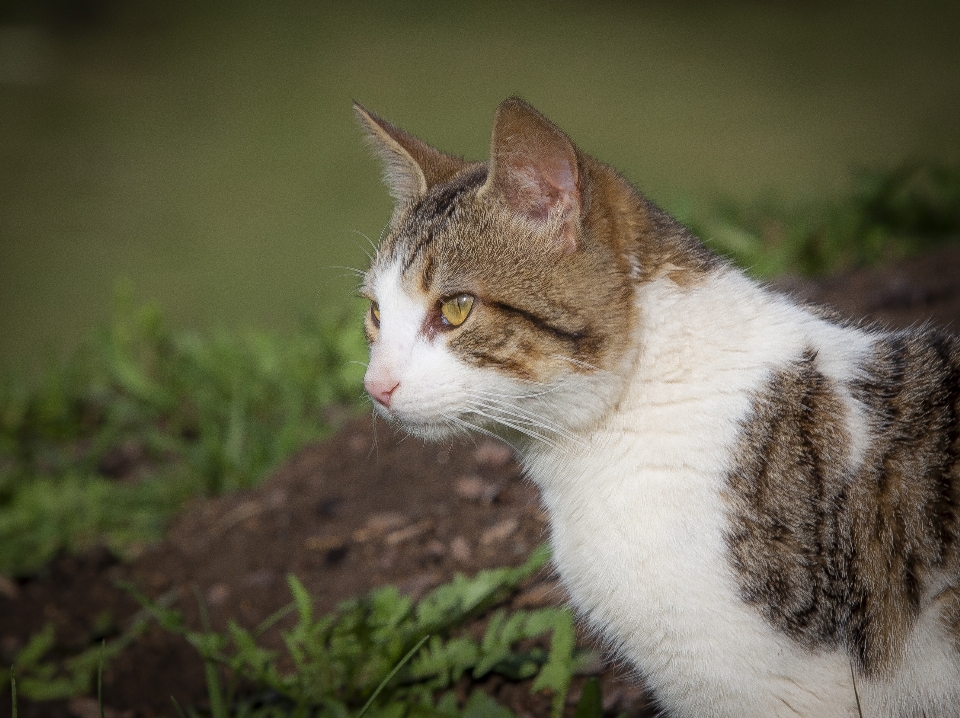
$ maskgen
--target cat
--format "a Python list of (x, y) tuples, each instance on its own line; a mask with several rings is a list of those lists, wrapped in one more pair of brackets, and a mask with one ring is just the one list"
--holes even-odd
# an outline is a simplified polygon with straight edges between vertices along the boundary
[(610, 167), (580, 151), (562, 131), (521, 99), (510, 98), (495, 110), (489, 163), (469, 162), (438, 150), (360, 107), (354, 109), (385, 169), (385, 181), (397, 204), (365, 279), (362, 292), (371, 302), (365, 323), (371, 353), (364, 384), (377, 412), (417, 436), (435, 440), (469, 430), (501, 436), (515, 444), (525, 474), (537, 484), (549, 515), (554, 564), (580, 617), (640, 675), (666, 716), (847, 717), (960, 716), (960, 516), (960, 338), (939, 330), (890, 331), (845, 320), (766, 289), (711, 251)]

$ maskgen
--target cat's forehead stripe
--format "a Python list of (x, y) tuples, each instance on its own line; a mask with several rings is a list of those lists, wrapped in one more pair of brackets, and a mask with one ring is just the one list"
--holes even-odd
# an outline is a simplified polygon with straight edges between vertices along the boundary
[(448, 182), (437, 186), (418, 203), (416, 211), (422, 212), (426, 217), (447, 217), (454, 210), (456, 201), (464, 192), (480, 186), (486, 178), (486, 167), (480, 166), (472, 171), (460, 175)]
[[(403, 257), (402, 273), (406, 273), (427, 248), (446, 227), (449, 220), (458, 207), (458, 201), (467, 191), (481, 186), (486, 176), (486, 168), (481, 166), (472, 171), (461, 175), (449, 182), (436, 187), (411, 208), (398, 235), (400, 239), (392, 246), (392, 257), (396, 258)], [(408, 244), (404, 239), (412, 240), (413, 244)]]

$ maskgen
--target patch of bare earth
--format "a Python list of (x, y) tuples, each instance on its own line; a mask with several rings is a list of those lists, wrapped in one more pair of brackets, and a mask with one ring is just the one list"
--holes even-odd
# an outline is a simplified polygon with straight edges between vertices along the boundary
[[(170, 596), (193, 624), (199, 626), (192, 586), (206, 599), (214, 626), (222, 628), (230, 617), (251, 628), (290, 600), (285, 577), (295, 573), (318, 599), (318, 611), (329, 611), (340, 601), (390, 582), (415, 597), (458, 573), (522, 562), (534, 546), (547, 538), (547, 522), (534, 488), (523, 480), (508, 448), (486, 439), (466, 439), (442, 445), (424, 445), (366, 417), (347, 422), (334, 438), (302, 449), (256, 490), (194, 503), (177, 519), (166, 540), (129, 563), (120, 563), (103, 550), (57, 560), (37, 576), (18, 582), (0, 581), (0, 659), (9, 663), (28, 637), (50, 621), (56, 626), (59, 649), (69, 653), (108, 637), (128, 623), (139, 607), (113, 584), (119, 580), (132, 581), (151, 597)], [(828, 303), (849, 316), (874, 318), (901, 327), (928, 321), (960, 329), (960, 247), (952, 246), (896, 266), (857, 271), (819, 281), (784, 279), (776, 285), (802, 299)], [(181, 639), (154, 627), (104, 672), (106, 718), (138, 718), (174, 715), (170, 695), (185, 705), (205, 702), (204, 670), (197, 654)], [(650, 713), (641, 690), (626, 681), (622, 670), (608, 669), (603, 679), (605, 709), (637, 716)], [(528, 687), (494, 679), (484, 686), (522, 715), (541, 716), (548, 713), (549, 697), (529, 695)], [(21, 716), (86, 718), (97, 714), (95, 701), (87, 698), (38, 704), (20, 701)], [(511, 600), (528, 607), (560, 603), (565, 595), (546, 570)]]

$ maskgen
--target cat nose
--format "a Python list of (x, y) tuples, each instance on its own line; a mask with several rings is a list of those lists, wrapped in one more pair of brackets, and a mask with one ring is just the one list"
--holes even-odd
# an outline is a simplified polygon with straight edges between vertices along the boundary
[(385, 407), (389, 408), (392, 395), (399, 386), (399, 382), (389, 377), (385, 378), (377, 377), (378, 378), (365, 377), (364, 384), (365, 389), (372, 398)]

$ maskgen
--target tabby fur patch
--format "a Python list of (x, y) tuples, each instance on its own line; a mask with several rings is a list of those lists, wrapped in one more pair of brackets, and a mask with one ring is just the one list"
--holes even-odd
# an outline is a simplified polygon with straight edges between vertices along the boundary
[[(735, 469), (728, 478), (732, 525), (727, 540), (744, 599), (757, 607), (771, 624), (811, 648), (844, 647), (867, 676), (896, 669), (907, 636), (920, 615), (934, 600), (940, 602), (943, 621), (960, 640), (960, 610), (955, 592), (942, 596), (941, 577), (958, 575), (957, 531), (960, 488), (960, 340), (944, 332), (929, 330), (917, 333), (898, 332), (881, 336), (858, 378), (845, 387), (835, 385), (817, 368), (817, 357), (812, 351), (791, 365), (774, 372), (743, 427)], [(842, 392), (848, 392), (868, 417), (869, 444), (863, 457), (851, 457), (843, 448), (851, 445)]]

